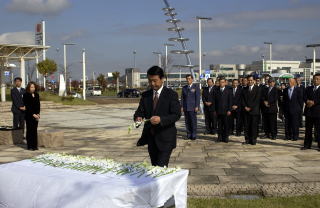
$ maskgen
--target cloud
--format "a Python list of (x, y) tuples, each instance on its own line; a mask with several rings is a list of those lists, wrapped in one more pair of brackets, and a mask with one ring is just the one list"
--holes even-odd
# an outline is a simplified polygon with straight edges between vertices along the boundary
[(36, 15), (40, 14), (41, 15), (56, 15), (60, 13), (71, 6), (69, 0), (11, 0), (9, 4), (8, 4), (6, 8), (10, 11), (15, 12), (20, 12), (28, 14)]
[(63, 41), (67, 41), (72, 40), (86, 36), (88, 33), (87, 31), (83, 30), (76, 30), (78, 31), (74, 31), (70, 33), (63, 35), (62, 36), (60, 39)]
[(35, 39), (34, 32), (28, 31), (24, 31), (20, 32), (16, 32), (6, 33), (0, 34), (0, 43), (7, 44), (25, 44), (34, 45), (35, 43)]

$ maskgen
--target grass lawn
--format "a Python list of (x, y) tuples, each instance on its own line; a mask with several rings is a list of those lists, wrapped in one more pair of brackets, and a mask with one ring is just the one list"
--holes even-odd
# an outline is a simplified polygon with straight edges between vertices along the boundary
[(40, 100), (43, 101), (52, 101), (57, 103), (61, 103), (65, 105), (93, 105), (97, 103), (90, 101), (77, 98), (71, 97), (73, 96), (61, 97), (59, 96), (51, 93), (49, 92), (41, 92), (39, 93), (40, 97)]
[(314, 196), (309, 196), (287, 197), (269, 197), (261, 199), (252, 200), (232, 199), (218, 199), (214, 198), (210, 199), (192, 198), (188, 198), (188, 208), (320, 208), (320, 195), (312, 195)]

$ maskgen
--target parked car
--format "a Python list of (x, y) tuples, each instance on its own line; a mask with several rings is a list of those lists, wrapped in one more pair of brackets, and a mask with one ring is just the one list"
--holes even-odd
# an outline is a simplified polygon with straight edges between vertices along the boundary
[(93, 96), (100, 96), (102, 95), (102, 91), (100, 87), (99, 86), (96, 86), (92, 87), (88, 87), (86, 91), (86, 94)]
[(141, 94), (139, 90), (135, 89), (126, 89), (122, 91), (117, 94), (117, 97), (124, 97), (128, 98), (129, 97), (133, 98), (136, 97), (140, 97)]
[(70, 95), (71, 96), (75, 98), (82, 98), (82, 95), (76, 92), (71, 92)]

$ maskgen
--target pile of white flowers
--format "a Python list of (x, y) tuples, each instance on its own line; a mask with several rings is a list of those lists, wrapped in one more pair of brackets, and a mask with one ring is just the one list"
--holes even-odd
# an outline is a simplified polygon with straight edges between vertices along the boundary
[(120, 163), (110, 159), (97, 159), (93, 157), (80, 156), (56, 153), (49, 153), (37, 156), (31, 160), (34, 162), (38, 162), (50, 166), (89, 172), (93, 174), (102, 174), (110, 172), (119, 175), (127, 175), (139, 177), (143, 176), (148, 177), (154, 177), (154, 178), (166, 175), (177, 172), (181, 169), (179, 168), (157, 167), (150, 165), (146, 163)]

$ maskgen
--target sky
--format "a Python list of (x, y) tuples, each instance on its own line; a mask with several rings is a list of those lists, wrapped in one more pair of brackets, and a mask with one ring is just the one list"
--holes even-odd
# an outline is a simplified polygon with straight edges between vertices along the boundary
[[(151, 66), (157, 64), (157, 57), (151, 52), (156, 51), (164, 53), (164, 45), (170, 37), (176, 37), (175, 33), (166, 30), (171, 25), (164, 20), (168, 18), (161, 9), (165, 6), (162, 0), (22, 0), (0, 0), (0, 43), (11, 43), (34, 44), (35, 24), (42, 20), (46, 20), (47, 45), (51, 46), (47, 53), (47, 57), (55, 60), (59, 65), (63, 65), (63, 43), (75, 43), (76, 45), (67, 48), (67, 58), (73, 77), (79, 79), (82, 73), (81, 62), (81, 52), (84, 47), (87, 53), (87, 66), (88, 74), (119, 71), (123, 74), (125, 68), (133, 67), (133, 51), (136, 50), (136, 65), (141, 71), (145, 71)], [(208, 68), (210, 64), (248, 64), (256, 60), (260, 60), (262, 55), (268, 58), (269, 54), (265, 41), (273, 43), (273, 60), (304, 60), (306, 56), (312, 58), (312, 50), (305, 47), (306, 44), (315, 43), (320, 43), (320, 0), (183, 0), (168, 0), (171, 6), (176, 9), (178, 19), (182, 21), (180, 25), (185, 28), (183, 35), (191, 40), (187, 42), (188, 48), (195, 51), (191, 56), (193, 64), (198, 64), (198, 26), (196, 16), (212, 17), (212, 20), (203, 22), (203, 52), (205, 56), (203, 62), (204, 68)], [(170, 55), (173, 64), (186, 64), (184, 57), (180, 55)], [(180, 45), (175, 42), (176, 46), (170, 49), (181, 49)]]

